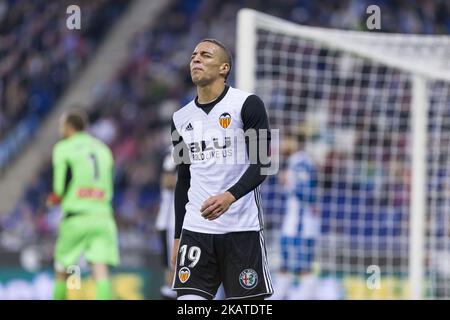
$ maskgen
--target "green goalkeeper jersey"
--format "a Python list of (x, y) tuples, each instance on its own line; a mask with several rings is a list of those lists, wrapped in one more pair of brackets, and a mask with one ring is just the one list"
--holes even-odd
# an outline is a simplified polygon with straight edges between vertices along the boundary
[(61, 205), (64, 214), (73, 213), (112, 214), (111, 202), (113, 191), (113, 158), (110, 149), (104, 143), (85, 132), (78, 132), (70, 137), (62, 140), (57, 143), (53, 150), (53, 192), (62, 198)]

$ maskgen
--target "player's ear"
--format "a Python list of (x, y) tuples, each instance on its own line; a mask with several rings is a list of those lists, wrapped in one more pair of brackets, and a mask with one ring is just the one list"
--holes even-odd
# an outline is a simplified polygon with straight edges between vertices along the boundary
[(220, 68), (220, 73), (226, 75), (228, 74), (230, 69), (230, 65), (227, 63), (223, 63)]

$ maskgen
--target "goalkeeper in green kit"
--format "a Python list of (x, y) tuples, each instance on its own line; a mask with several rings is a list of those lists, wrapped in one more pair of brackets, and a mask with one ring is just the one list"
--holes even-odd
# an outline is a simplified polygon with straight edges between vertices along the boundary
[(69, 112), (62, 115), (60, 122), (60, 131), (62, 138), (53, 148), (53, 193), (47, 198), (47, 205), (61, 204), (62, 214), (59, 230), (59, 234), (55, 247), (55, 274), (54, 299), (66, 299), (67, 292), (66, 281), (68, 276), (67, 267), (76, 264), (83, 253), (91, 265), (96, 289), (95, 295), (96, 299), (111, 299), (111, 284), (109, 278), (109, 266), (116, 266), (119, 262), (117, 231), (112, 209), (111, 202), (113, 191), (113, 159), (111, 151), (104, 143), (88, 134), (85, 130), (87, 123), (86, 116), (81, 112)]

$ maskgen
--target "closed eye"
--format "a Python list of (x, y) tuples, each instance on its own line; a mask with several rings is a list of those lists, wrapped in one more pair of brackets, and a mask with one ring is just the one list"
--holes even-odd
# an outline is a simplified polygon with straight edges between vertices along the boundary
[[(203, 51), (201, 52), (200, 53), (200, 54), (202, 57), (211, 58), (214, 56), (212, 54), (208, 52)], [(192, 61), (195, 57), (197, 54), (197, 52), (194, 52), (191, 56), (190, 60)]]

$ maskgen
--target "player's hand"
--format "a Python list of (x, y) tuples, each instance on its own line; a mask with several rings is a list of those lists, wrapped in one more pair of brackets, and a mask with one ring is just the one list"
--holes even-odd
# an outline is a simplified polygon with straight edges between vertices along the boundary
[(58, 204), (61, 202), (61, 198), (59, 196), (54, 193), (50, 193), (47, 197), (46, 201), (46, 205), (50, 207)]
[(173, 271), (174, 270), (176, 270), (176, 261), (179, 249), (180, 239), (174, 239), (172, 254), (171, 261)]
[(220, 195), (214, 196), (207, 199), (203, 204), (200, 210), (203, 218), (210, 220), (214, 220), (218, 218), (228, 210), (232, 203), (236, 201), (235, 197), (228, 191)]

